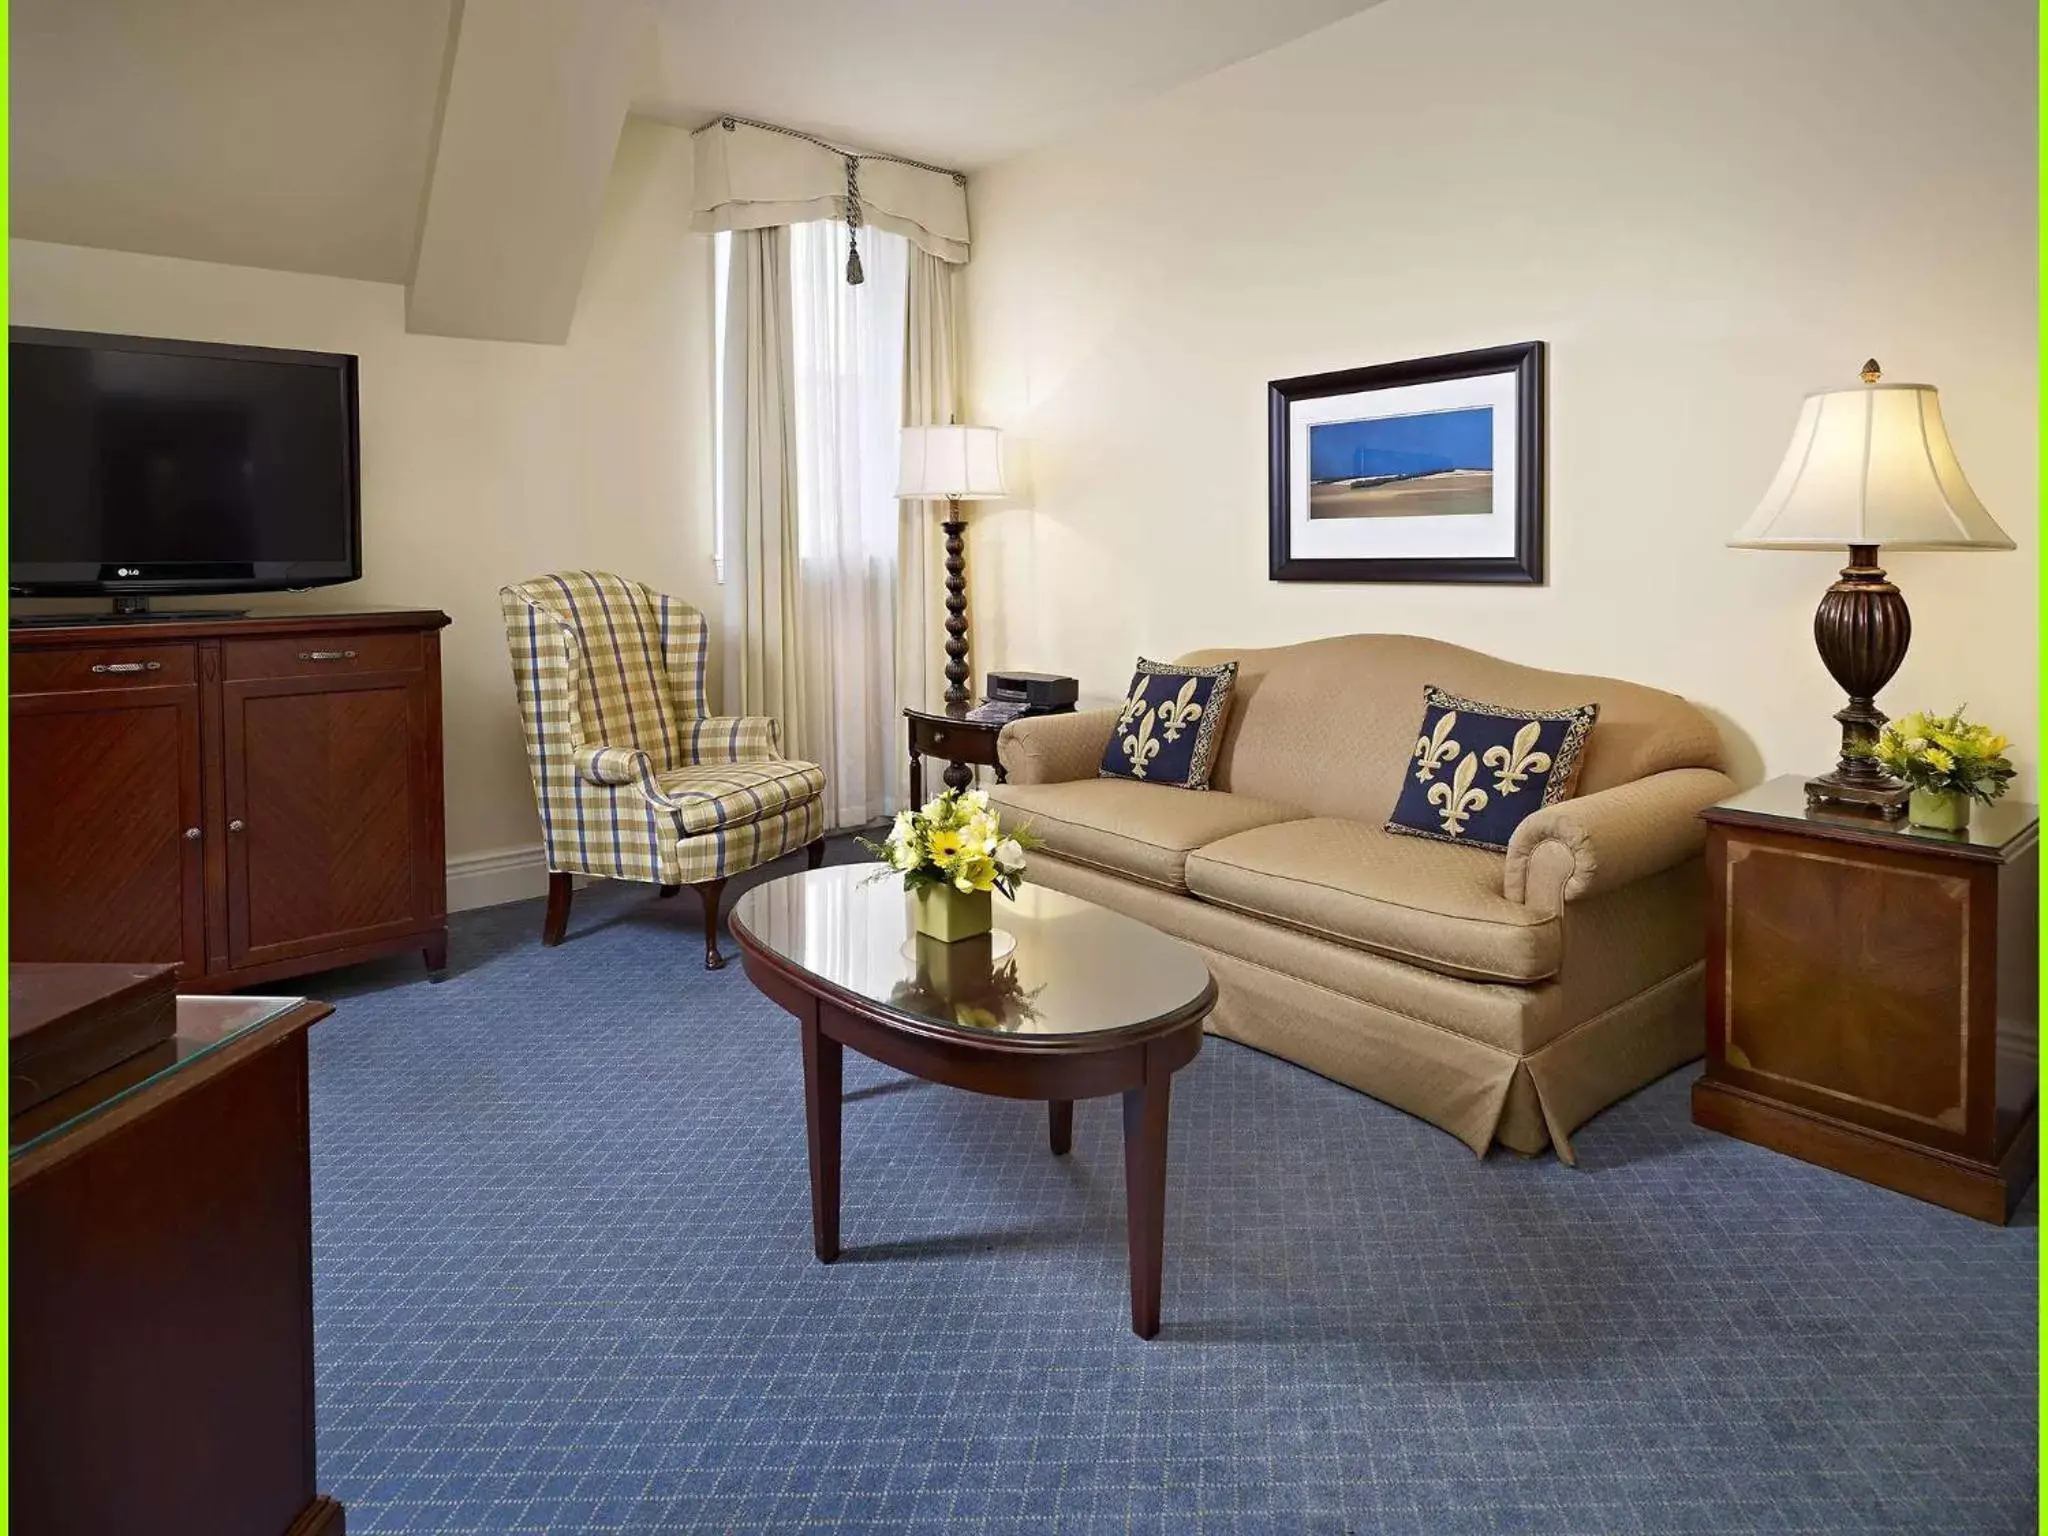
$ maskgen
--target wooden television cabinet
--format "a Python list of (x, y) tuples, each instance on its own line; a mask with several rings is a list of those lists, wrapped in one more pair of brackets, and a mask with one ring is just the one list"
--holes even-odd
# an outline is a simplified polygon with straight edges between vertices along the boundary
[(432, 970), (446, 965), (446, 896), (439, 632), (449, 620), (437, 610), (394, 610), (11, 627), (10, 942), (14, 961), (176, 963), (181, 991), (223, 991), (416, 948)]

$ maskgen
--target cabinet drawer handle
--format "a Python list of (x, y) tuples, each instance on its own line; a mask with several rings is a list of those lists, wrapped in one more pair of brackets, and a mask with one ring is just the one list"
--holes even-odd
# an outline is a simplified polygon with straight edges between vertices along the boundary
[(240, 819), (235, 819), (230, 821), (228, 828), (229, 832), (239, 833), (245, 830), (245, 822)]
[(945, 731), (935, 731), (932, 735), (931, 740), (934, 748), (943, 747), (947, 739)]
[(324, 650), (309, 651), (298, 653), (298, 660), (320, 662), (355, 659), (358, 655), (354, 649), (340, 651)]
[(128, 674), (157, 671), (161, 669), (162, 663), (158, 661), (130, 662), (93, 664), (90, 670), (96, 674)]
[(186, 829), (183, 834), (186, 840), (198, 840), (202, 835), (200, 827), (195, 826)]

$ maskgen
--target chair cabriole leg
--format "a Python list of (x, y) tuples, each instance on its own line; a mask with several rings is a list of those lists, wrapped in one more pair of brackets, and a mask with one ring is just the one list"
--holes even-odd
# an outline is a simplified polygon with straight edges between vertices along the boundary
[(658, 899), (666, 900), (678, 894), (681, 888), (680, 884), (663, 884), (658, 887)]
[(826, 851), (826, 839), (821, 837), (806, 846), (805, 853), (808, 870), (816, 870), (822, 866)]
[(699, 883), (695, 887), (702, 901), (705, 921), (705, 969), (715, 971), (723, 968), (726, 962), (718, 946), (718, 934), (721, 902), (726, 879), (720, 878)]

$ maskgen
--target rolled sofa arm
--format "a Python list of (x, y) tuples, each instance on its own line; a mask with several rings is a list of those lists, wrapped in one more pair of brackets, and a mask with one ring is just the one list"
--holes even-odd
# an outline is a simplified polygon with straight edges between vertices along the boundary
[(1734, 791), (1734, 781), (1714, 768), (1670, 769), (1581, 798), (1563, 801), (1533, 813), (1516, 828), (1507, 851), (1503, 890), (1508, 898), (1541, 911), (1556, 913), (1567, 902), (1615, 889), (1695, 856), (1704, 844), (1705, 828), (1697, 813)]
[(1010, 783), (1021, 784), (1062, 782), (1095, 777), (1121, 711), (1117, 707), (1092, 710), (1024, 717), (1006, 724), (998, 739), (998, 755)]

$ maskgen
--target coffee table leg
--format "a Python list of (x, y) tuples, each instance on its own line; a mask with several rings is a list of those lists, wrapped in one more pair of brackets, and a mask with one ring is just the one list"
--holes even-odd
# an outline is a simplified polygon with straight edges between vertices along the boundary
[(1073, 1102), (1055, 1100), (1048, 1103), (1050, 1148), (1053, 1155), (1065, 1155), (1071, 1150), (1073, 1119)]
[(814, 1233), (814, 1250), (819, 1262), (832, 1263), (839, 1255), (842, 1082), (843, 1048), (840, 1042), (825, 1035), (814, 1018), (801, 1020), (807, 1130)]
[(1127, 1215), (1132, 1329), (1140, 1338), (1154, 1338), (1160, 1325), (1170, 1077), (1162, 1076), (1156, 1083), (1124, 1092), (1123, 1106), (1127, 1194)]

